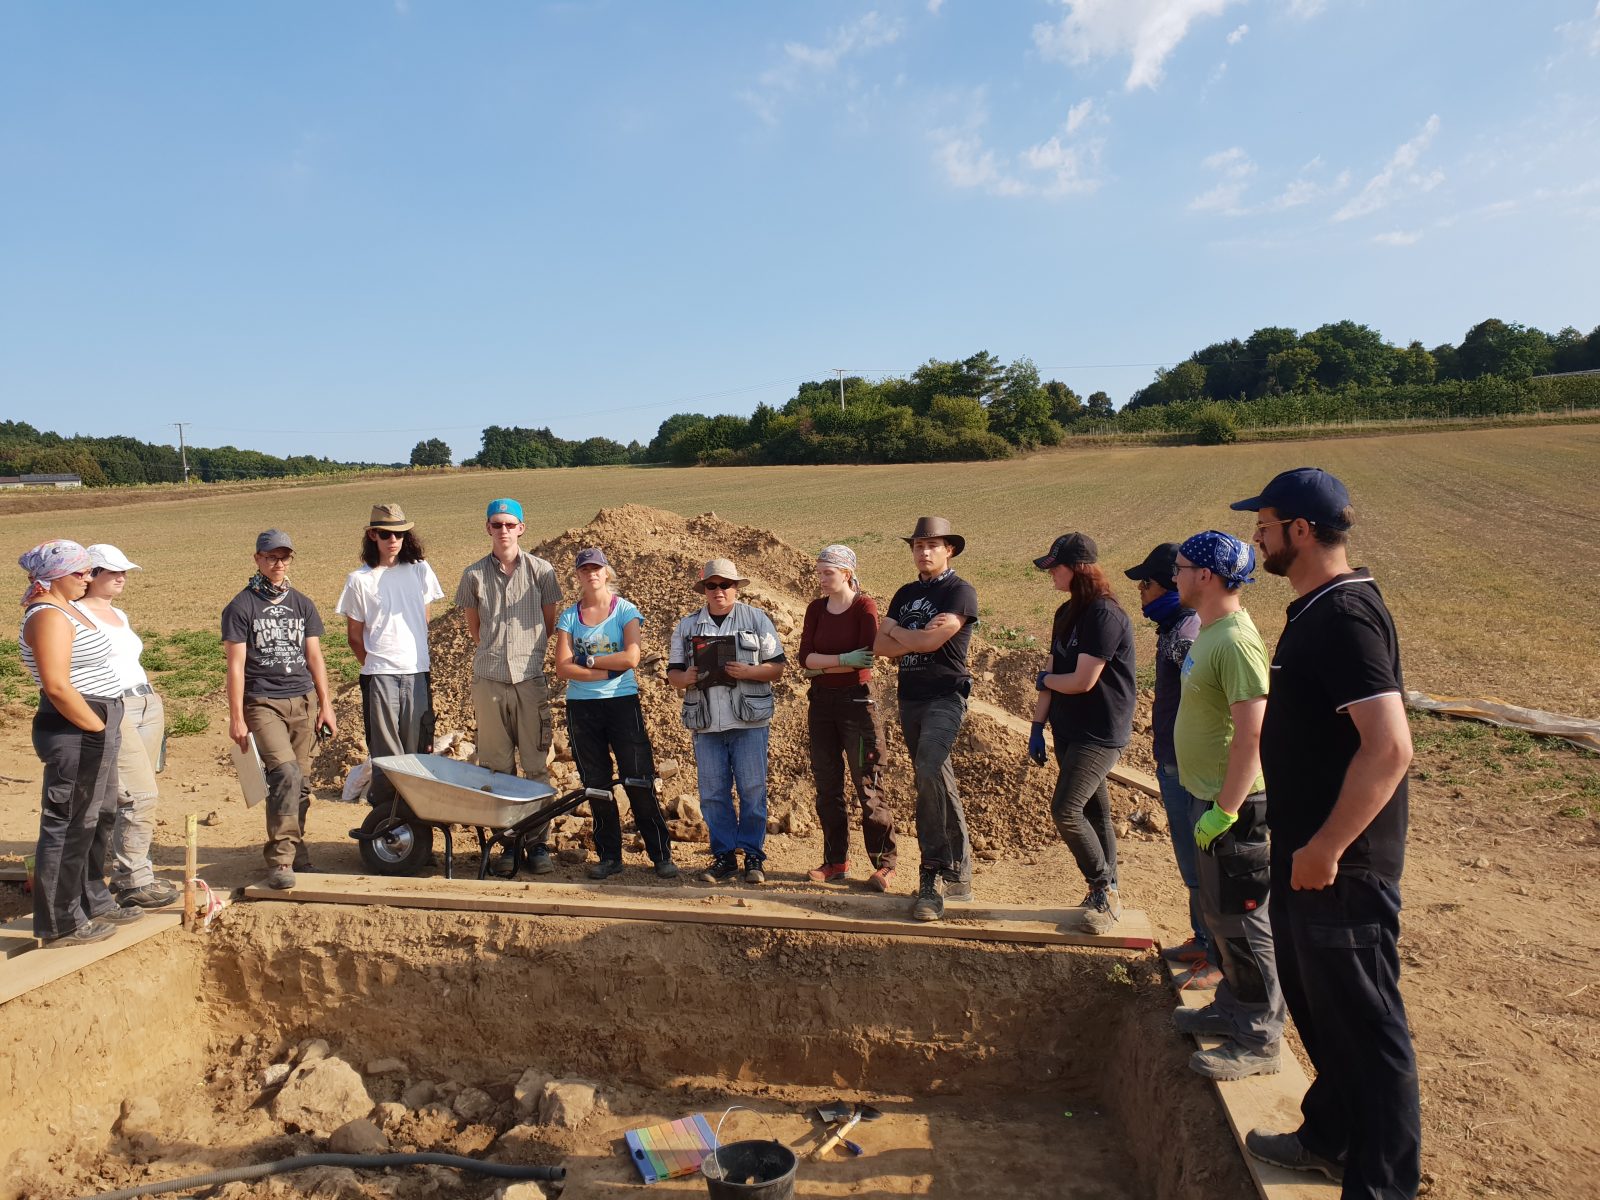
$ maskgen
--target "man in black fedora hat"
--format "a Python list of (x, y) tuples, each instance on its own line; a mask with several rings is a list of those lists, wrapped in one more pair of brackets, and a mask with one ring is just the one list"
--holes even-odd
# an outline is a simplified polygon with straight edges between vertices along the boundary
[(896, 591), (874, 642), (874, 654), (899, 660), (898, 699), (903, 732), (915, 766), (916, 823), (920, 855), (919, 891), (911, 916), (930, 922), (943, 916), (944, 901), (970, 901), (972, 868), (967, 828), (950, 757), (966, 711), (972, 681), (967, 666), (968, 642), (978, 611), (975, 588), (952, 571), (949, 561), (963, 552), (965, 541), (945, 518), (923, 516), (905, 540), (911, 549), (919, 578)]

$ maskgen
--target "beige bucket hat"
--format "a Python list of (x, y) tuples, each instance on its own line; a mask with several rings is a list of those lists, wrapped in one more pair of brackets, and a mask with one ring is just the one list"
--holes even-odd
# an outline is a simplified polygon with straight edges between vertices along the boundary
[(692, 586), (695, 591), (703, 594), (705, 590), (705, 580), (719, 578), (735, 583), (742, 588), (751, 581), (739, 574), (738, 569), (730, 559), (718, 558), (709, 561), (704, 565), (700, 579)]
[(394, 504), (379, 504), (373, 506), (367, 528), (402, 532), (414, 528), (414, 522), (407, 520), (401, 506)]

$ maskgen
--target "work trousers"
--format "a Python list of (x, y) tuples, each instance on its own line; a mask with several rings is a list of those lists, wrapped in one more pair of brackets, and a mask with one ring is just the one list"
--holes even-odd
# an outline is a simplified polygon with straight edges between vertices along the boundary
[[(1264, 876), (1268, 870), (1268, 837), (1265, 793), (1257, 793), (1245, 799), (1234, 826), (1213, 843), (1212, 852), (1197, 853), (1199, 892), (1205, 925), (1212, 931), (1222, 979), (1214, 994), (1213, 1007), (1233, 1023), (1232, 1038), (1257, 1053), (1277, 1044), (1287, 1015), (1279, 979)], [(1187, 825), (1193, 847), (1193, 828), (1211, 803), (1193, 797)]]
[[(719, 857), (738, 850), (757, 865), (765, 860), (764, 845), (767, 818), (769, 729), (768, 725), (694, 734), (699, 796), (703, 816), (709, 831), (711, 853)], [(739, 808), (735, 812), (733, 792), (737, 785)]]
[(1285, 851), (1273, 864), (1271, 916), (1282, 992), (1317, 1075), (1302, 1100), (1303, 1123), (1297, 1135), (1305, 1148), (1324, 1158), (1344, 1161), (1343, 1198), (1414, 1198), (1419, 1187), (1421, 1131), (1417, 1066), (1398, 980), (1399, 886), (1364, 872), (1340, 871), (1331, 887), (1318, 890), (1292, 890), (1290, 857)]
[(112, 910), (116, 905), (105, 883), (106, 853), (115, 819), (117, 779), (116, 766), (122, 711), (122, 699), (87, 698), (91, 709), (106, 722), (104, 731), (87, 733), (60, 714), (42, 694), (32, 725), (32, 744), (43, 766), (40, 825), (34, 858), (34, 935), (46, 941), (65, 936), (98, 915)]
[(1176, 763), (1157, 763), (1156, 775), (1167, 820), (1176, 863), (1188, 894), (1188, 910), (1192, 936), (1198, 945), (1205, 949), (1208, 963), (1217, 964), (1216, 952), (1212, 947), (1202, 914), (1198, 890), (1197, 858), (1198, 852), (1193, 835), (1194, 819), (1190, 814), (1194, 798), (1181, 784)]
[(915, 815), (921, 870), (938, 871), (948, 882), (971, 882), (972, 873), (971, 847), (951, 758), (967, 707), (966, 697), (957, 693), (925, 700), (900, 700), (899, 710), (904, 736), (913, 761), (916, 795)]
[(671, 859), (671, 838), (658, 803), (652, 747), (643, 721), (640, 699), (636, 694), (605, 698), (567, 700), (567, 722), (572, 751), (584, 788), (605, 791), (607, 799), (589, 798), (596, 853), (601, 860), (622, 861), (622, 834), (619, 809), (614, 796), (614, 781), (620, 779), (629, 800), (635, 824), (653, 863), (660, 863)]
[(1117, 844), (1106, 781), (1122, 750), (1082, 741), (1069, 741), (1057, 733), (1054, 740), (1059, 773), (1052, 800), (1052, 818), (1091, 890), (1118, 887)]
[(268, 868), (309, 869), (309, 856), (304, 843), (304, 829), (311, 796), (310, 776), (316, 743), (315, 728), (317, 705), (315, 694), (276, 698), (245, 696), (244, 720), (253, 737), (266, 774), (268, 790), (265, 806), (266, 836), (263, 853)]
[(158, 792), (155, 776), (164, 736), (164, 706), (159, 694), (151, 693), (124, 697), (117, 765), (118, 784), (114, 826), (111, 837), (111, 885), (115, 892), (138, 888), (152, 884), (155, 877), (149, 851), (153, 840)]
[(882, 789), (883, 732), (878, 711), (866, 684), (827, 689), (813, 683), (809, 696), (808, 719), (810, 760), (816, 787), (816, 810), (823, 833), (823, 864), (840, 865), (848, 859), (850, 814), (844, 786), (847, 771), (861, 810), (861, 825), (868, 857), (874, 868), (895, 868), (896, 846), (893, 815)]
[[(360, 678), (364, 734), (369, 756), (376, 757), (431, 752), (434, 718), (431, 702), (430, 674), (424, 672), (408, 674), (362, 674)], [(394, 799), (394, 787), (381, 770), (373, 770), (367, 800), (374, 805), (388, 805)]]
[[(553, 723), (547, 683), (542, 674), (511, 684), (473, 676), (470, 693), (477, 725), (477, 761), (480, 766), (505, 774), (516, 774), (519, 764), (523, 776), (548, 785), (552, 751)], [(548, 822), (530, 831), (528, 848), (532, 852), (547, 852)]]

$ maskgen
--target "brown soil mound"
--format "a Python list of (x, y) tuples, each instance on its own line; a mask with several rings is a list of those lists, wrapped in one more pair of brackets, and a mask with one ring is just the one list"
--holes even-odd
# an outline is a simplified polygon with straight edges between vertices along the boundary
[[(601, 510), (587, 527), (570, 530), (532, 549), (553, 563), (567, 596), (577, 595), (572, 560), (583, 546), (601, 545), (618, 574), (616, 589), (639, 607), (644, 617), (644, 658), (638, 673), (643, 708), (658, 764), (674, 759), (683, 770), (664, 784), (662, 798), (669, 817), (677, 815), (676, 797), (695, 795), (691, 737), (679, 722), (679, 697), (666, 683), (666, 656), (672, 625), (701, 602), (691, 586), (705, 560), (729, 556), (750, 580), (741, 598), (769, 612), (794, 666), (805, 608), (813, 597), (812, 558), (765, 530), (733, 524), (709, 513), (690, 518), (645, 506), (625, 505)], [(1022, 756), (1026, 730), (1007, 725), (975, 707), (967, 718), (953, 758), (975, 851), (987, 858), (1053, 843), (1059, 838), (1048, 811), (1056, 770), (1031, 768)], [(769, 753), (769, 808), (773, 832), (810, 833), (814, 801), (806, 722), (808, 684), (797, 669), (779, 680)], [(451, 610), (430, 623), (434, 700), (439, 732), (458, 731), (475, 740), (475, 723), (470, 702), (471, 646), (460, 611)], [(973, 644), (974, 699), (1026, 722), (1032, 705), (1034, 675), (1043, 665), (1041, 651), (1008, 649), (984, 643), (980, 632)], [(904, 849), (914, 844), (914, 796), (908, 755), (896, 716), (896, 671), (881, 664), (873, 684), (885, 719), (888, 764), (885, 777)], [(334, 794), (347, 771), (363, 757), (359, 695), (352, 687), (339, 699), (340, 736), (318, 761), (315, 781), (321, 794)], [(560, 714), (563, 686), (549, 669), (558, 723), (554, 780), (560, 787), (577, 786)], [(1118, 813), (1149, 805), (1132, 792), (1112, 785)], [(705, 841), (703, 826), (674, 820), (673, 832), (681, 840)], [(1151, 770), (1146, 752), (1131, 747), (1125, 762)], [(1148, 698), (1143, 699), (1136, 727), (1148, 728)], [(882, 611), (893, 593), (873, 593)]]

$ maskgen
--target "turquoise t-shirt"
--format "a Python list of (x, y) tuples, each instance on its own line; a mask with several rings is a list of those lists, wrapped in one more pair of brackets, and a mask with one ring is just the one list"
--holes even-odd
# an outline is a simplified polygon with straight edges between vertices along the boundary
[[(1181, 697), (1173, 732), (1181, 785), (1198, 799), (1215, 801), (1224, 786), (1234, 728), (1230, 705), (1269, 694), (1269, 661), (1265, 645), (1249, 614), (1242, 609), (1201, 627), (1181, 668)], [(1249, 792), (1263, 792), (1265, 784), (1259, 772)]]
[[(614, 596), (609, 614), (598, 626), (587, 626), (580, 621), (577, 604), (567, 607), (557, 616), (556, 629), (568, 633), (574, 655), (586, 652), (593, 655), (604, 655), (624, 649), (624, 630), (629, 621), (642, 621), (641, 613), (633, 603), (624, 598)], [(569, 700), (603, 699), (637, 694), (638, 688), (635, 673), (630, 669), (617, 677), (598, 681), (568, 680), (567, 695)]]

